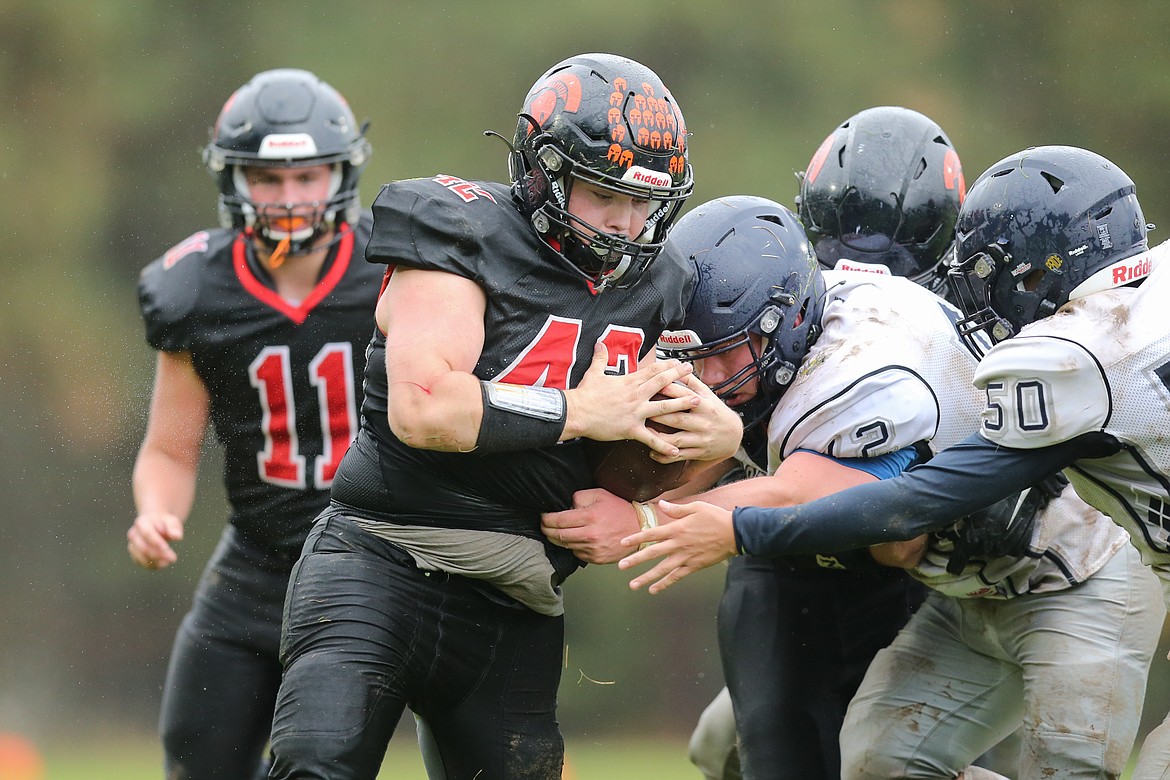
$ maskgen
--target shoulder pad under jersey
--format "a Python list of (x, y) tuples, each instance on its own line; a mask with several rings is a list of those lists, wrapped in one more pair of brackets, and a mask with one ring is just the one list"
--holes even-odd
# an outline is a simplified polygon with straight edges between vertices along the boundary
[(501, 249), (493, 244), (524, 239), (517, 228), (527, 226), (513, 202), (509, 188), (497, 183), (471, 182), (451, 176), (438, 176), (394, 182), (383, 187), (372, 207), (374, 222), (371, 238), (366, 251), (366, 260), (390, 265), (451, 272), (474, 280), (482, 280), (481, 262), (489, 252), (494, 255)]
[(185, 324), (198, 301), (204, 276), (210, 263), (214, 262), (217, 255), (223, 254), (219, 261), (230, 269), (230, 258), (227, 254), (235, 233), (219, 229), (211, 231), (199, 231), (173, 247), (141, 271), (137, 288), (140, 310), (145, 323), (147, 341), (153, 348), (166, 351), (177, 351), (189, 348), (189, 334)]
[(1067, 441), (1085, 433), (1102, 430), (1110, 414), (1111, 398), (1102, 367), (1089, 351), (1076, 341), (1051, 336), (1022, 334), (998, 344), (982, 359), (975, 373), (974, 384), (986, 393), (986, 407), (982, 413), (981, 433), (987, 440), (1013, 448), (1032, 449)]
[(770, 419), (768, 433), (770, 452), (783, 459), (797, 449), (807, 449), (841, 458), (859, 458), (880, 456), (934, 437), (939, 426), (939, 401), (920, 376), (893, 364), (877, 372), (864, 374), (843, 385), (808, 381), (788, 389)]

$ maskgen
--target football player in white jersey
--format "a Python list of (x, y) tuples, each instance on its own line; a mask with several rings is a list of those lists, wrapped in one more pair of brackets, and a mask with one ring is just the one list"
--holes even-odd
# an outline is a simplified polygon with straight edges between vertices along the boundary
[[(966, 189), (960, 159), (947, 133), (934, 120), (912, 109), (898, 106), (880, 106), (865, 109), (840, 122), (817, 147), (804, 171), (797, 175), (801, 185), (796, 200), (797, 212), (822, 268), (902, 276), (940, 295), (945, 287), (945, 257), (950, 254), (956, 219)], [(736, 730), (730, 695), (725, 687), (703, 712), (689, 742), (689, 757), (709, 780), (738, 780)], [(841, 691), (855, 691), (876, 648), (853, 642), (849, 660), (811, 653), (810, 666), (833, 668)], [(765, 563), (735, 561), (728, 568), (726, 590), (759, 588), (758, 579), (768, 583), (778, 578)], [(788, 623), (801, 623), (807, 607), (793, 582), (775, 583), (788, 606), (777, 605), (776, 610), (795, 609)], [(819, 632), (838, 632), (837, 623), (850, 623), (848, 614), (840, 611), (834, 620), (820, 621)], [(824, 588), (816, 589), (810, 579), (805, 599), (820, 604), (830, 603)], [(909, 616), (890, 616), (884, 629), (890, 638)], [(882, 618), (874, 614), (866, 622), (875, 633)], [(836, 733), (844, 716), (843, 710), (831, 730)], [(800, 735), (792, 735), (793, 746), (801, 747)], [(839, 760), (832, 768), (832, 777), (839, 777)], [(758, 608), (741, 599), (742, 610)], [(779, 752), (785, 749), (773, 738)]]
[[(764, 431), (769, 475), (718, 487), (697, 497), (729, 508), (749, 502), (781, 506), (896, 474), (932, 450), (958, 441), (977, 426), (977, 393), (970, 384), (976, 357), (962, 345), (955, 323), (959, 313), (923, 288), (898, 277), (850, 272), (821, 272), (784, 245), (794, 239), (783, 207), (758, 198), (724, 198), (696, 208), (679, 222), (673, 240), (696, 261), (699, 283), (683, 330), (663, 338), (664, 353), (694, 361), (705, 382), (745, 415), (745, 457), (756, 449), (753, 435)], [(956, 774), (1030, 715), (1029, 749), (1045, 767), (1058, 767), (1066, 776), (1099, 777), (1112, 757), (1126, 757), (1135, 737), (1148, 667), (1156, 644), (1161, 610), (1156, 585), (1140, 565), (1119, 529), (1068, 494), (1047, 502), (1019, 502), (1026, 510), (1005, 515), (1025, 530), (1015, 535), (1016, 549), (990, 551), (959, 545), (966, 564), (955, 555), (956, 539), (972, 540), (952, 530), (932, 537), (915, 576), (947, 593), (985, 599), (951, 599), (935, 593), (923, 608), (935, 625), (960, 620), (971, 634), (916, 634), (940, 654), (938, 671), (905, 680), (924, 704), (914, 710), (917, 732), (904, 716), (891, 752), (928, 756), (933, 770)], [(757, 585), (753, 592), (735, 595), (730, 589), (721, 606), (720, 646), (739, 721), (744, 777), (788, 776), (800, 757), (757, 747), (783, 730), (777, 695), (808, 682), (784, 678), (792, 663), (776, 656), (784, 635), (800, 629), (800, 622), (765, 602), (788, 595)], [(789, 557), (789, 564), (872, 571), (875, 561), (909, 566), (919, 561), (923, 545), (913, 544), (850, 555)], [(1101, 686), (1101, 706), (1122, 705), (1104, 730), (1097, 711), (1088, 700), (1052, 702), (1050, 692), (1067, 684), (1068, 674), (1052, 665), (1066, 660), (1109, 684)], [(856, 770), (858, 741), (841, 739), (845, 776)], [(591, 505), (574, 511), (619, 515), (620, 506), (591, 494)], [(991, 636), (1032, 625), (1013, 645), (993, 650)], [(952, 676), (968, 679), (967, 697), (954, 701)], [(864, 612), (840, 629), (863, 634), (868, 628)], [(1044, 730), (1045, 716), (1060, 722), (1060, 733)], [(1069, 624), (1085, 615), (1093, 630)], [(837, 596), (826, 578), (824, 599)], [(1087, 733), (1094, 738), (1083, 746), (1075, 742)], [(892, 726), (890, 712), (877, 721)], [(763, 602), (747, 610), (742, 601)]]
[[(1170, 270), (1162, 260), (1170, 246), (1148, 247), (1146, 225), (1131, 178), (1102, 156), (1074, 147), (1052, 146), (1026, 149), (991, 166), (973, 185), (958, 219), (956, 255), (949, 275), (966, 315), (960, 326), (973, 341), (984, 332), (997, 344), (981, 361), (973, 380), (984, 397), (979, 432), (897, 478), (852, 489), (806, 505), (766, 509), (744, 506), (732, 512), (709, 504), (659, 505), (660, 512), (675, 520), (624, 539), (629, 546), (657, 542), (620, 563), (627, 568), (658, 558), (664, 559), (630, 584), (658, 591), (690, 573), (736, 553), (769, 556), (860, 546), (918, 536), (1024, 487), (1056, 469), (1063, 469), (1081, 497), (1122, 526), (1170, 595), (1170, 536), (1166, 530), (1170, 485), (1170, 321), (1163, 310), (1170, 297)], [(1145, 740), (1133, 778), (1163, 777), (1170, 766), (1170, 725), (1163, 723)], [(1079, 698), (1102, 681), (1078, 675), (1069, 677), (1067, 698)]]
[[(839, 124), (818, 147), (801, 177), (797, 208), (822, 268), (901, 275), (939, 294), (945, 293), (946, 264), (965, 187), (960, 158), (945, 131), (930, 118), (905, 107), (881, 106), (862, 110)], [(995, 598), (1069, 587), (1067, 578), (1053, 575), (1055, 549), (1047, 561), (1037, 555), (1053, 536), (1061, 553), (1075, 555), (1080, 542), (1069, 538), (1070, 514), (1054, 509), (1041, 515), (1041, 523), (1014, 522), (1011, 534), (987, 533), (985, 524), (963, 523), (931, 537), (928, 550), (915, 574), (935, 589), (958, 596)], [(736, 729), (729, 692), (725, 688), (704, 712), (690, 742), (690, 757), (706, 776), (715, 780), (737, 780)], [(736, 590), (772, 587), (782, 592), (771, 612), (773, 623), (786, 608), (801, 607), (797, 576), (770, 575), (768, 562), (745, 557), (731, 562), (720, 621), (737, 619), (770, 622), (750, 617), (759, 600), (731, 599)], [(935, 684), (985, 658), (974, 643), (944, 635), (936, 621), (921, 617), (909, 623), (906, 640), (928, 648), (950, 638), (954, 645), (946, 663), (933, 663), (934, 677), (915, 677), (919, 686), (936, 691)], [(856, 651), (849, 660), (822, 653), (795, 674), (808, 675), (823, 667), (830, 668), (855, 691), (865, 670)], [(994, 510), (1002, 524), (1018, 516), (1031, 518), (1055, 486), (1043, 485), (1026, 497), (1004, 499)], [(1020, 747), (1019, 732), (979, 758), (977, 764), (1015, 777)], [(1009, 625), (1031, 606), (1027, 600), (992, 609), (990, 627)], [(879, 681), (893, 688), (900, 683), (897, 673), (871, 674), (864, 684), (872, 696)], [(738, 654), (751, 659), (751, 636), (741, 636), (725, 665), (735, 665)], [(837, 612), (839, 619), (822, 621), (819, 633), (838, 631), (841, 622), (849, 632), (849, 613)], [(925, 749), (949, 750), (948, 731), (936, 731)], [(784, 739), (772, 737), (773, 756), (792, 754)], [(819, 605), (833, 602), (829, 588), (809, 592)], [(1014, 665), (997, 661), (987, 670), (995, 676)], [(884, 618), (875, 613), (866, 622), (870, 636)], [(792, 612), (781, 621), (794, 626), (808, 621)], [(1022, 699), (1013, 694), (1003, 705), (1018, 709)], [(891, 750), (914, 751), (920, 746), (886, 744)], [(1052, 655), (1033, 644), (1027, 648), (1041, 658)], [(999, 554), (1026, 549), (1031, 542), (1031, 555)], [(1041, 690), (1046, 677), (1042, 673), (1033, 690)], [(812, 646), (810, 634), (801, 643)], [(836, 598), (847, 597), (838, 587)]]

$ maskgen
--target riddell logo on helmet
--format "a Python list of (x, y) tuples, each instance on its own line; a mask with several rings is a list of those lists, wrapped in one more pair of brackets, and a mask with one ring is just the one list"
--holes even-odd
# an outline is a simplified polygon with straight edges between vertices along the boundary
[(633, 166), (622, 176), (622, 180), (634, 182), (658, 188), (666, 188), (671, 186), (672, 180), (669, 175), (651, 170), (640, 166)]
[(659, 348), (666, 349), (694, 348), (702, 345), (702, 341), (694, 331), (690, 330), (681, 330), (677, 331), (666, 331), (662, 332), (658, 339), (657, 344)]
[(262, 158), (298, 158), (316, 155), (317, 149), (312, 136), (306, 133), (297, 133), (293, 134), (272, 134), (265, 137), (262, 141), (257, 155)]
[(1153, 249), (1136, 255), (1130, 256), (1098, 270), (1075, 287), (1069, 294), (1069, 300), (1075, 300), (1090, 294), (1119, 287), (1139, 280), (1149, 276), (1159, 258)]
[(885, 275), (893, 275), (890, 270), (885, 264), (874, 264), (855, 261), (844, 258), (840, 258), (834, 267), (834, 270), (870, 273), (875, 273)]
[(1151, 261), (1148, 253), (1144, 253), (1137, 258), (1137, 261), (1130, 265), (1119, 263), (1112, 268), (1112, 280), (1115, 285), (1122, 285), (1149, 275), (1151, 270)]

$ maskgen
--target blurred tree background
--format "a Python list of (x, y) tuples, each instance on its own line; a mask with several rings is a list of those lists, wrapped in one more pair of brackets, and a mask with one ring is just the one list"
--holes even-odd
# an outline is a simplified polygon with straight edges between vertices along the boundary
[[(440, 172), (490, 180), (505, 177), (505, 147), (480, 131), (512, 132), (521, 97), (546, 67), (573, 53), (603, 50), (632, 56), (656, 70), (672, 90), (688, 119), (697, 185), (693, 203), (724, 194), (760, 194), (791, 205), (799, 171), (828, 132), (862, 107), (895, 103), (923, 111), (946, 128), (964, 161), (968, 184), (992, 162), (1029, 145), (1057, 143), (1085, 146), (1113, 159), (1135, 179), (1149, 221), (1160, 222), (1170, 203), (1162, 130), (1170, 119), (1170, 5), (1158, 2), (963, 2), (944, 0), (778, 2), (769, 0), (549, 3), (469, 0), (197, 1), (69, 0), (47, 3), (0, 0), (0, 204), (9, 227), (0, 260), (0, 619), (0, 731), (19, 731), (53, 745), (117, 729), (152, 733), (170, 641), (226, 514), (214, 441), (209, 443), (199, 498), (176, 566), (154, 574), (134, 567), (126, 554), (124, 532), (134, 518), (128, 479), (148, 408), (154, 357), (143, 340), (134, 291), (138, 269), (179, 240), (215, 222), (215, 192), (198, 155), (225, 97), (258, 70), (290, 65), (315, 71), (345, 93), (359, 118), (368, 118), (375, 154), (362, 183), (367, 203), (385, 181)], [(569, 648), (561, 691), (565, 733), (601, 738), (618, 732), (684, 735), (721, 683), (713, 622), (723, 572), (712, 569), (657, 597), (629, 592), (617, 570), (590, 567), (569, 582)], [(1164, 714), (1167, 663), (1157, 656), (1148, 718)]]

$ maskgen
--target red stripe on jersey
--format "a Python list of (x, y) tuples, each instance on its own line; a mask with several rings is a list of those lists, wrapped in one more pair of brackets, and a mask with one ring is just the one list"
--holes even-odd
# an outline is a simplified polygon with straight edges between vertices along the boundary
[(318, 283), (302, 303), (295, 306), (284, 299), (274, 290), (263, 284), (253, 273), (247, 262), (247, 237), (243, 234), (238, 235), (233, 246), (233, 264), (236, 275), (242, 286), (254, 297), (271, 307), (283, 313), (297, 324), (302, 324), (315, 306), (319, 303), (334, 289), (344, 276), (351, 259), (354, 239), (352, 230), (343, 225), (339, 228), (342, 232), (336, 258), (328, 272)]

